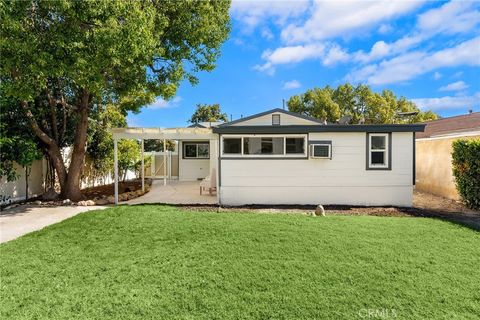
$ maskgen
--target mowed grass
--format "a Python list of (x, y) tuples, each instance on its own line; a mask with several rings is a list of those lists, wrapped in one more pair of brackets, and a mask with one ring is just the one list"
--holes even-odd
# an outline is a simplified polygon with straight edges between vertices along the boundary
[(324, 218), (282, 214), (222, 213), (191, 212), (172, 207), (152, 206), (126, 206), (85, 213), (0, 246), (1, 254), (1, 319), (153, 319), (314, 319), (365, 319), (369, 313), (383, 319), (477, 319), (480, 314), (480, 233), (454, 224), (433, 219), (333, 216)]

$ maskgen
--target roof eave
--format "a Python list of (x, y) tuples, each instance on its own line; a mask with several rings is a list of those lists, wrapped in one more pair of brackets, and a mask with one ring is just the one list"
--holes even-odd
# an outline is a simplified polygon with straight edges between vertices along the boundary
[(329, 125), (294, 125), (272, 126), (231, 126), (212, 128), (214, 133), (227, 134), (229, 133), (234, 134), (258, 134), (281, 133), (299, 133), (322, 132), (376, 132), (380, 133), (385, 132), (423, 132), (425, 128), (425, 124), (393, 124), (371, 125), (342, 125), (333, 124)]

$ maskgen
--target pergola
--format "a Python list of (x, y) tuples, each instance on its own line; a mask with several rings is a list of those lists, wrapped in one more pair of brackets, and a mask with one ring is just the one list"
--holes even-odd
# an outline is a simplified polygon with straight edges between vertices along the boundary
[[(163, 140), (163, 145), (166, 146), (166, 140), (216, 140), (217, 138), (210, 128), (136, 128), (131, 127), (127, 128), (115, 128), (111, 129), (114, 141), (114, 193), (115, 205), (118, 205), (118, 139), (130, 139), (141, 140), (141, 171), (142, 191), (145, 191), (144, 166), (144, 140), (148, 139)], [(164, 186), (167, 183), (166, 174), (167, 167), (164, 164)], [(166, 153), (164, 153), (164, 161), (166, 164)]]

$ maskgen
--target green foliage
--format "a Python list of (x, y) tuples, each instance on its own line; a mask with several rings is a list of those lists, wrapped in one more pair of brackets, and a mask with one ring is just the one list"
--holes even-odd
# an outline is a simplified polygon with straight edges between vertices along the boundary
[[(333, 123), (343, 116), (351, 116), (351, 123), (355, 124), (362, 123), (372, 124), (385, 123), (414, 123), (437, 119), (439, 116), (431, 111), (424, 112), (420, 111), (416, 105), (403, 97), (397, 98), (393, 92), (389, 90), (384, 90), (380, 93), (375, 93), (367, 85), (359, 85), (355, 87), (347, 83), (334, 89), (328, 86), (321, 88), (314, 88), (306, 91), (304, 94), (292, 96), (287, 102), (289, 110), (295, 112), (307, 115)], [(403, 112), (413, 112), (411, 111), (419, 112), (415, 115), (406, 117), (399, 116), (398, 113)]]
[[(25, 124), (33, 136), (42, 141), (39, 145), (53, 160), (62, 190), (67, 187), (67, 192), (78, 197), (78, 181), (70, 181), (79, 179), (85, 153), (86, 130), (88, 126), (90, 145), (99, 144), (97, 150), (89, 150), (98, 160), (100, 155), (109, 154), (108, 135), (90, 122), (101, 123), (103, 110), (107, 104), (113, 105), (121, 115), (129, 111), (138, 112), (140, 107), (153, 101), (158, 96), (168, 99), (173, 96), (182, 81), (187, 80), (194, 84), (198, 81), (197, 72), (213, 70), (223, 42), (227, 39), (230, 29), (229, 11), (230, 1), (178, 1), (174, 0), (120, 1), (103, 0), (91, 1), (62, 0), (52, 1), (18, 1), (0, 0), (0, 87), (2, 96), (11, 99), (16, 122)], [(64, 146), (74, 146), (69, 168), (64, 167), (65, 160), (59, 152)], [(101, 170), (108, 164), (98, 164)]]
[(480, 139), (473, 139), (469, 140), (457, 140), (453, 142), (452, 163), (457, 189), (464, 203), (469, 207), (475, 209), (480, 209)]
[[(147, 152), (160, 152), (164, 150), (163, 147), (163, 140), (159, 139), (146, 139), (148, 140), (144, 140), (144, 151)], [(168, 151), (175, 151), (175, 142), (172, 140), (166, 140), (167, 150)]]
[[(404, 320), (479, 319), (480, 269), (478, 265), (480, 254), (480, 233), (442, 220), (402, 217), (334, 216), (315, 218), (300, 214), (257, 214), (245, 212), (198, 212), (171, 206), (151, 205), (120, 206), (79, 215), (1, 245), (0, 274), (2, 282), (0, 313), (4, 319), (199, 319), (326, 319), (333, 320), (358, 319), (399, 319)], [(396, 316), (367, 317), (367, 309), (396, 310)]]
[(222, 112), (219, 104), (197, 104), (197, 109), (189, 120), (190, 123), (208, 122), (212, 122), (219, 121), (228, 122), (228, 118), (227, 114)]
[(13, 181), (18, 179), (19, 175), (13, 164), (15, 163), (27, 169), (34, 161), (42, 158), (42, 154), (33, 135), (27, 130), (26, 123), (22, 121), (18, 121), (15, 108), (11, 99), (6, 98), (3, 94), (0, 98), (0, 177), (5, 177), (7, 181)]
[(118, 162), (119, 176), (124, 178), (121, 179), (125, 182), (127, 171), (138, 171), (139, 164), (141, 161), (141, 149), (138, 141), (130, 139), (122, 139), (118, 141)]
[(100, 177), (112, 172), (113, 170), (113, 138), (111, 133), (109, 130), (116, 127), (124, 127), (127, 125), (126, 120), (126, 114), (122, 113), (115, 105), (109, 104), (103, 110), (99, 110), (97, 115), (95, 113), (95, 121), (91, 121), (89, 127), (89, 136), (87, 144), (87, 149), (86, 153), (91, 161), (91, 169), (89, 173), (95, 177)]

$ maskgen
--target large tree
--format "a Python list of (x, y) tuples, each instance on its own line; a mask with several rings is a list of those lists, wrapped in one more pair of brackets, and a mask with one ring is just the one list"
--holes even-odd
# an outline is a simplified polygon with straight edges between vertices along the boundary
[(190, 123), (207, 122), (213, 122), (220, 121), (227, 122), (228, 118), (227, 114), (222, 112), (219, 104), (197, 104), (196, 110), (189, 120)]
[[(87, 142), (87, 132), (92, 115), (100, 114), (107, 102), (115, 105), (121, 112), (138, 111), (141, 106), (151, 102), (158, 96), (168, 99), (174, 95), (181, 81), (187, 79), (193, 84), (197, 83), (196, 73), (200, 71), (212, 71), (220, 52), (220, 46), (227, 38), (230, 26), (228, 12), (230, 1), (177, 1), (173, 0), (125, 1), (98, 0), (94, 1), (59, 0), (53, 1), (16, 1), (0, 0), (0, 53), (1, 61), (0, 72), (2, 91), (16, 102), (18, 117), (26, 117), (31, 130), (54, 164), (63, 197), (77, 200), (81, 198), (80, 182)], [(60, 149), (66, 145), (72, 145), (71, 159), (67, 168)]]
[[(363, 123), (410, 123), (421, 122), (438, 118), (438, 115), (431, 111), (423, 112), (412, 102), (403, 97), (397, 98), (393, 92), (389, 90), (384, 90), (380, 93), (373, 92), (369, 86), (361, 84), (355, 87), (347, 83), (334, 89), (328, 86), (321, 88), (315, 88), (308, 90), (303, 94), (292, 96), (287, 102), (289, 110), (314, 117), (334, 123), (342, 116), (350, 116), (352, 124)], [(412, 111), (414, 114), (406, 116), (404, 115)]]

